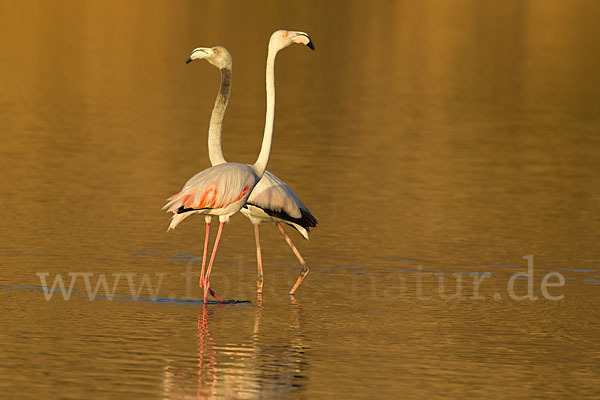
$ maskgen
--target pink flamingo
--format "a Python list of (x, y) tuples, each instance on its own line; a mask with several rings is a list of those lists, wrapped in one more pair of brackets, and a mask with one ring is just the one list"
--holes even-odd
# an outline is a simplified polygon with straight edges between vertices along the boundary
[[(249, 218), (254, 226), (257, 256), (258, 271), (257, 288), (258, 293), (262, 293), (264, 281), (259, 231), (259, 224), (263, 222), (272, 222), (276, 224), (288, 244), (300, 262), (303, 268), (296, 282), (289, 293), (294, 294), (300, 284), (309, 272), (309, 267), (285, 231), (281, 223), (283, 222), (293, 227), (301, 233), (304, 238), (308, 241), (310, 228), (315, 227), (317, 223), (316, 218), (302, 202), (294, 190), (272, 173), (265, 171), (264, 175), (254, 189), (240, 212)], [(209, 146), (209, 156), (212, 166), (226, 163), (222, 150), (222, 124), (230, 93), (232, 69), (232, 59), (230, 53), (220, 45), (212, 48), (199, 48), (194, 50), (195, 57), (188, 60), (204, 59), (221, 70), (221, 84), (211, 117), (208, 142)], [(313, 50), (312, 42), (307, 45)]]
[[(313, 45), (305, 32), (285, 31), (281, 30), (273, 33), (269, 40), (266, 75), (267, 108), (266, 112), (264, 134), (260, 152), (256, 162), (252, 165), (237, 163), (225, 162), (211, 167), (202, 171), (191, 178), (179, 193), (169, 198), (167, 204), (162, 208), (174, 213), (168, 230), (173, 229), (186, 218), (195, 214), (205, 215), (206, 229), (206, 234), (201, 274), (199, 284), (204, 290), (204, 303), (206, 304), (209, 291), (220, 303), (224, 300), (210, 288), (210, 277), (224, 225), (228, 222), (230, 217), (239, 211), (245, 204), (252, 190), (264, 174), (270, 155), (273, 132), (275, 97), (274, 70), (276, 53), (295, 42), (309, 46)], [(205, 271), (211, 216), (218, 216), (220, 223), (210, 260)], [(203, 49), (196, 49), (192, 53), (188, 62), (204, 54)]]

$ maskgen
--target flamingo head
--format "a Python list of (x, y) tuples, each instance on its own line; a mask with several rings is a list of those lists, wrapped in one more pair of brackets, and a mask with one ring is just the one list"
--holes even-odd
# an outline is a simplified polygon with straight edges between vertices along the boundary
[(210, 63), (220, 69), (226, 68), (231, 69), (232, 63), (232, 58), (230, 54), (226, 48), (220, 46), (216, 46), (211, 48), (201, 47), (194, 49), (187, 60), (186, 64), (198, 59), (206, 59)]
[(269, 43), (269, 48), (275, 50), (273, 51), (278, 51), (294, 43), (299, 43), (308, 46), (311, 50), (315, 49), (314, 45), (309, 36), (305, 32), (297, 31), (278, 30), (271, 35)]

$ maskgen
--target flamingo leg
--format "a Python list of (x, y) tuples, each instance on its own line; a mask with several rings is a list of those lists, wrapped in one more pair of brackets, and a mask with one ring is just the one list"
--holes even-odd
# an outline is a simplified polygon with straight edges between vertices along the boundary
[[(199, 287), (203, 289), (204, 283), (204, 279), (206, 263), (206, 260), (208, 252), (208, 247), (210, 232), (210, 222), (206, 222), (206, 230), (204, 247), (203, 254), (202, 262), (202, 266), (199, 283)], [(210, 294), (214, 297), (220, 302), (225, 301), (211, 289), (209, 289)]]
[(205, 271), (208, 248), (210, 232), (210, 222), (206, 222), (206, 229), (204, 247), (203, 251), (202, 264), (201, 272), (199, 282), (199, 287), (203, 289)]
[(262, 294), (263, 290), (263, 282), (264, 284), (263, 271), (262, 258), (260, 242), (259, 231), (259, 224), (254, 224), (255, 239), (256, 243), (257, 262), (258, 266), (257, 289), (257, 294)]
[(211, 291), (211, 293), (219, 302), (223, 302), (224, 300), (218, 296), (210, 289), (210, 276), (216, 255), (222, 232), (225, 222), (220, 222), (220, 223), (215, 242), (206, 274), (204, 278), (204, 304), (206, 304), (209, 291)]
[(307, 276), (310, 270), (308, 266), (303, 258), (300, 253), (294, 245), (290, 237), (288, 236), (280, 222), (276, 222), (276, 224), (288, 244), (300, 262), (303, 267), (297, 280), (292, 288), (288, 294), (293, 295), (306, 276)]

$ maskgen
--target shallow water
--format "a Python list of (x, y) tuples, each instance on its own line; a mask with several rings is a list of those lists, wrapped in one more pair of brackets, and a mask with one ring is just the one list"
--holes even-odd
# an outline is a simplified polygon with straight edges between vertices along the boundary
[[(599, 5), (588, 1), (460, 2), (308, 2), (246, 6), (236, 2), (201, 3), (124, 2), (6, 2), (0, 5), (0, 155), (2, 216), (0, 250), (0, 398), (243, 398), (507, 398), (588, 398), (600, 395), (598, 313), (600, 286), (600, 144)], [(266, 293), (257, 299), (254, 240), (250, 223), (238, 215), (225, 228), (212, 285), (222, 296), (239, 302), (203, 307), (196, 281), (202, 255), (203, 221), (196, 216), (167, 234), (169, 217), (159, 208), (191, 176), (207, 166), (206, 133), (219, 73), (207, 63), (184, 65), (191, 48), (224, 44), (234, 56), (233, 91), (223, 133), (227, 159), (252, 163), (260, 145), (264, 111), (264, 62), (268, 35), (282, 27), (309, 32), (318, 50), (293, 46), (278, 56), (276, 131), (269, 168), (296, 190), (320, 221), (309, 242), (287, 229), (312, 269), (294, 298), (287, 295), (301, 268), (275, 228), (261, 226)]]

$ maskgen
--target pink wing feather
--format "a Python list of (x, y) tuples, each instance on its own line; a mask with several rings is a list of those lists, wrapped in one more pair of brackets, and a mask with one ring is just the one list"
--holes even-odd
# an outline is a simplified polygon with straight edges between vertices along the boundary
[[(184, 219), (193, 214), (224, 215), (226, 214), (233, 215), (246, 203), (239, 201), (247, 198), (258, 181), (258, 177), (249, 165), (238, 163), (224, 163), (204, 170), (194, 176), (186, 183), (181, 191), (168, 199), (163, 209), (175, 213), (169, 229), (173, 229)], [(240, 203), (224, 212), (219, 212), (232, 205), (236, 202)]]

